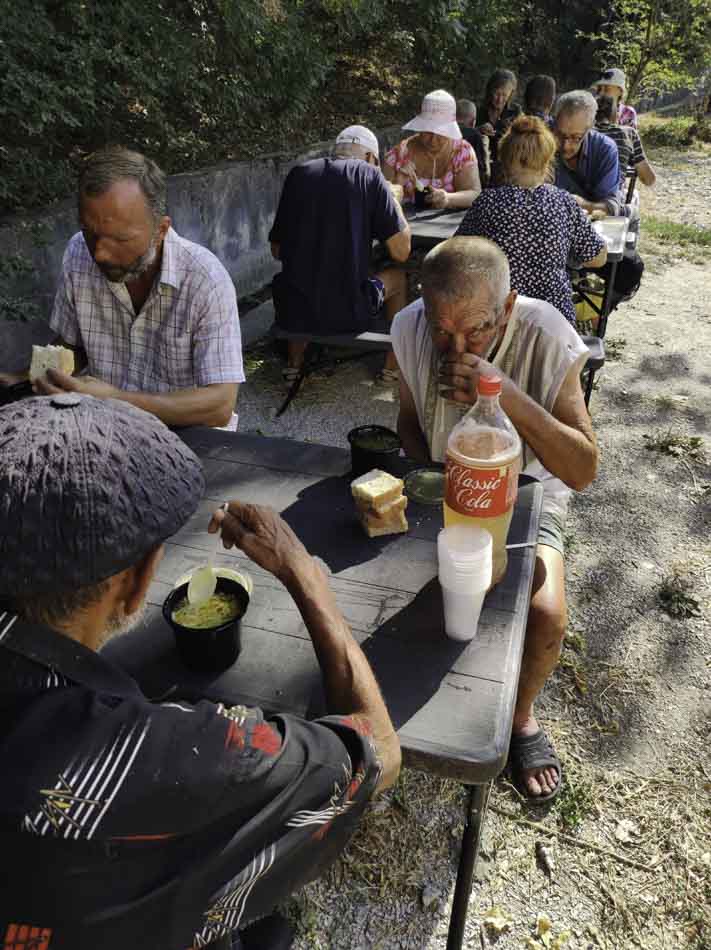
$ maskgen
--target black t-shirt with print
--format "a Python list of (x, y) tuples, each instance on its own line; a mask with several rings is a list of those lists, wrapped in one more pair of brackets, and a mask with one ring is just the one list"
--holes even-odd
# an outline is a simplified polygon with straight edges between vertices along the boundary
[(129, 947), (174, 950), (202, 947), (269, 912), (278, 901), (317, 875), (336, 858), (351, 835), (375, 787), (379, 770), (372, 741), (347, 717), (328, 717), (311, 723), (286, 714), (265, 719), (260, 710), (241, 706), (227, 708), (207, 701), (150, 703), (128, 675), (101, 655), (47, 628), (26, 625), (0, 609), (0, 840), (3, 857), (0, 874), (0, 946), (58, 950), (125, 950)]

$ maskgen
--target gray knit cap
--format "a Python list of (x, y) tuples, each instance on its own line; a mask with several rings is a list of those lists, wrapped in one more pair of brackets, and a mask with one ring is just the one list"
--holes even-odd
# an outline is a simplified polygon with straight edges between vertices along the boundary
[(205, 487), (202, 468), (194, 453), (158, 419), (124, 402), (70, 393), (26, 399), (0, 409), (0, 597), (70, 590), (98, 582), (138, 562), (147, 551), (176, 532), (196, 509)]

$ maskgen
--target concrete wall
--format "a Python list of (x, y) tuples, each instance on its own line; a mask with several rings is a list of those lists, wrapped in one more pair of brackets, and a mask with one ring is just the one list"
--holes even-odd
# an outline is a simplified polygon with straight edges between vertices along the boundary
[[(250, 294), (268, 283), (278, 268), (270, 253), (268, 237), (284, 179), (293, 164), (329, 153), (333, 143), (317, 143), (305, 151), (264, 156), (250, 161), (227, 163), (196, 171), (170, 176), (168, 182), (168, 207), (175, 229), (183, 236), (212, 250), (226, 267), (236, 285), (238, 296)], [(22, 279), (13, 290), (34, 298), (48, 317), (61, 266), (62, 258), (67, 241), (77, 229), (76, 200), (70, 199), (41, 212), (0, 221), (0, 255), (19, 251), (33, 262), (33, 273)], [(47, 326), (0, 322), (0, 370), (12, 371), (27, 361), (32, 342), (47, 342)], [(391, 127), (377, 132), (382, 152), (401, 138), (400, 127)], [(38, 230), (43, 231), (43, 243), (38, 246), (35, 235)]]

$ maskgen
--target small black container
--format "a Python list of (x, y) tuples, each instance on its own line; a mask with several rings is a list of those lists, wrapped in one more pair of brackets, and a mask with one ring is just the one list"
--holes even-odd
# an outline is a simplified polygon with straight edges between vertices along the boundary
[(421, 190), (415, 189), (414, 195), (415, 201), (415, 207), (416, 211), (421, 211), (430, 207), (428, 199), (432, 192), (432, 187), (428, 185)]
[(383, 470), (391, 474), (397, 474), (399, 466), (399, 454), (401, 447), (401, 442), (397, 433), (390, 429), (379, 425), (364, 425), (351, 430), (347, 436), (351, 449), (352, 474), (357, 477), (375, 468)]
[(217, 577), (216, 591), (231, 594), (237, 597), (241, 610), (237, 617), (214, 628), (198, 629), (184, 627), (173, 620), (172, 615), (175, 609), (187, 596), (187, 583), (180, 585), (169, 594), (163, 605), (163, 616), (174, 632), (178, 652), (184, 664), (190, 669), (202, 672), (221, 672), (233, 665), (239, 654), (241, 647), (241, 621), (248, 607), (250, 598), (248, 593), (243, 586), (230, 578)]

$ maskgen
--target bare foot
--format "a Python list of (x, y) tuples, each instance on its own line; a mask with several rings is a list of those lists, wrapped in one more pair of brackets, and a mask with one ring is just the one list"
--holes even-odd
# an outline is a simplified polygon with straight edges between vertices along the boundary
[[(521, 771), (523, 782), (530, 797), (534, 798), (552, 793), (558, 785), (560, 777), (557, 768), (549, 767), (525, 769)], [(513, 732), (514, 736), (526, 737), (534, 735), (539, 731), (540, 727), (535, 717), (531, 715), (520, 725), (514, 725)]]

